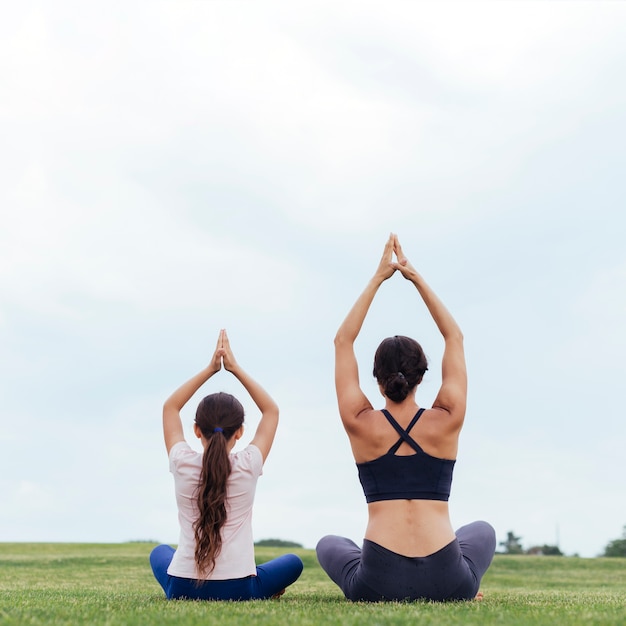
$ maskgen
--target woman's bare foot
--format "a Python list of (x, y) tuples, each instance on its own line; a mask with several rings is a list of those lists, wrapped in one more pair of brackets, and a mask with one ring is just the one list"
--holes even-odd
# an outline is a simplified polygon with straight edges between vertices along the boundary
[(284, 589), (271, 596), (272, 599), (278, 599), (284, 594), (286, 590)]
[(482, 601), (484, 597), (484, 596), (483, 592), (480, 591), (479, 590), (474, 599), (476, 601)]

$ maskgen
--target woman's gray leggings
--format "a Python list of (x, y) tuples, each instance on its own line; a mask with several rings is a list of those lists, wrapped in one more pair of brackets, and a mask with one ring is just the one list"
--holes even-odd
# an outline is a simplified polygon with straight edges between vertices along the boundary
[(457, 529), (455, 540), (435, 553), (425, 557), (408, 557), (400, 555), (366, 539), (362, 549), (349, 539), (332, 535), (324, 537), (318, 542), (316, 550), (320, 564), (329, 576), (342, 590), (347, 599), (355, 601), (417, 600), (424, 599), (439, 601), (473, 599), (478, 592), (481, 580), (492, 560), (496, 546), (495, 531), (491, 525), (483, 521), (478, 521)]

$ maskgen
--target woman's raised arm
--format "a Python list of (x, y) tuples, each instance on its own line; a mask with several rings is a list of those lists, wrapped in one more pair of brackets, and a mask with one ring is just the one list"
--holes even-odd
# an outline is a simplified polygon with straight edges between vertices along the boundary
[(396, 236), (394, 236), (394, 251), (398, 259), (397, 263), (392, 264), (395, 269), (401, 272), (403, 276), (414, 284), (423, 300), (444, 339), (445, 344), (442, 362), (442, 385), (433, 404), (433, 408), (441, 409), (449, 413), (454, 419), (455, 427), (463, 421), (465, 413), (467, 393), (467, 375), (463, 344), (463, 335), (459, 326), (442, 302), (407, 259)]
[(345, 428), (349, 429), (356, 418), (364, 411), (372, 408), (371, 404), (360, 387), (357, 361), (354, 351), (354, 343), (360, 331), (365, 318), (373, 300), (381, 284), (396, 272), (391, 260), (394, 250), (394, 236), (390, 235), (385, 247), (377, 270), (339, 328), (334, 340), (335, 350), (335, 384), (339, 411)]

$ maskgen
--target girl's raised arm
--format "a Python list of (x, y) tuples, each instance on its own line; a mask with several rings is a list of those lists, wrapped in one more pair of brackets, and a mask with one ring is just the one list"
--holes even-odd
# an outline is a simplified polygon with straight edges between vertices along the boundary
[(219, 335), (216, 348), (210, 363), (207, 367), (183, 384), (165, 401), (163, 408), (163, 428), (165, 443), (168, 454), (171, 448), (177, 443), (184, 440), (184, 432), (180, 416), (180, 412), (183, 407), (202, 385), (210, 378), (221, 369), (223, 352), (222, 344), (225, 331), (222, 330)]
[(261, 412), (261, 419), (251, 443), (259, 448), (265, 461), (272, 447), (279, 420), (279, 409), (277, 404), (262, 386), (258, 383), (241, 368), (234, 357), (226, 332), (223, 330), (223, 360), (224, 368), (231, 373), (239, 380)]

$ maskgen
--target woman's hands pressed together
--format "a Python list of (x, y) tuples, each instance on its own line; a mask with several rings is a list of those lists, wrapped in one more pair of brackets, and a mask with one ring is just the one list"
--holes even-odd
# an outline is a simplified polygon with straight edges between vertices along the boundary
[(385, 245), (383, 253), (378, 267), (375, 273), (375, 278), (379, 280), (381, 283), (391, 277), (397, 269), (396, 263), (393, 263), (393, 257), (395, 246), (395, 240), (397, 239), (393, 233), (391, 233)]
[[(417, 277), (417, 272), (406, 256), (403, 251), (397, 235), (391, 232), (387, 241), (378, 267), (375, 273), (374, 279), (381, 283), (391, 277), (398, 270), (406, 280), (414, 281)], [(393, 259), (395, 254), (396, 260)]]
[(394, 269), (400, 271), (404, 278), (411, 281), (415, 280), (417, 276), (417, 272), (405, 255), (397, 236), (398, 235), (392, 234), (393, 242), (393, 251), (398, 261), (390, 264)]

